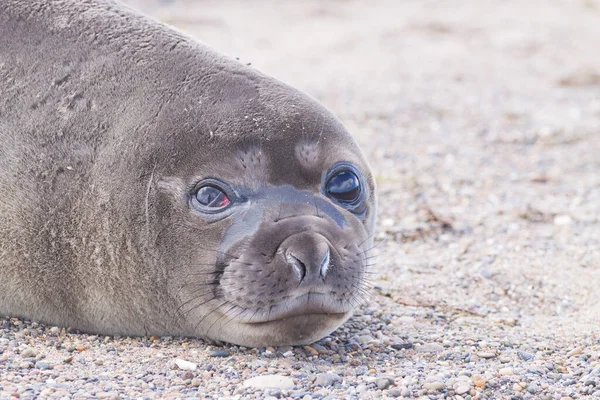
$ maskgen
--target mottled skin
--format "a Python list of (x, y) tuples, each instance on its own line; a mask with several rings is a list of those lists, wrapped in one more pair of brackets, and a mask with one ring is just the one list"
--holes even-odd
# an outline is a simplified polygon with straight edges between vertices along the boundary
[[(205, 337), (251, 346), (309, 343), (330, 333), (349, 317), (365, 286), (366, 250), (371, 246), (375, 209), (374, 180), (358, 148), (337, 119), (309, 96), (224, 56), (166, 26), (111, 1), (42, 0), (2, 0), (0, 18), (0, 314), (20, 316), (97, 333), (129, 335), (183, 335)], [(351, 163), (360, 174), (365, 194), (365, 212), (356, 215), (323, 195), (323, 185), (330, 168), (340, 162)], [(189, 203), (198, 181), (214, 177), (228, 184), (238, 200), (223, 214), (208, 216), (198, 212)], [(292, 253), (306, 263), (306, 276), (299, 276), (285, 255)], [(318, 267), (325, 251), (331, 252), (325, 275), (319, 276)]]

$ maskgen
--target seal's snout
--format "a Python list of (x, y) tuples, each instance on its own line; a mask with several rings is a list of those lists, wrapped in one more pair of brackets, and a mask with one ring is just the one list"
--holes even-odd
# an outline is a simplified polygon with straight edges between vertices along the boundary
[(329, 269), (331, 260), (330, 255), (330, 247), (328, 242), (322, 235), (315, 233), (300, 233), (291, 236), (284, 241), (280, 248), (280, 252), (284, 257), (286, 264), (300, 283), (308, 284), (325, 278)]

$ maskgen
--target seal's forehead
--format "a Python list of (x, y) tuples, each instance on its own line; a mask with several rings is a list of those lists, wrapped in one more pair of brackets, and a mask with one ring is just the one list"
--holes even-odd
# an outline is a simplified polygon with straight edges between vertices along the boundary
[(299, 136), (287, 136), (286, 140), (267, 140), (236, 143), (214, 152), (211, 157), (211, 162), (204, 164), (200, 178), (212, 177), (221, 179), (230, 183), (256, 189), (260, 187), (272, 185), (291, 185), (299, 189), (311, 188), (316, 189), (321, 185), (322, 177), (334, 165), (340, 162), (346, 162), (355, 166), (365, 174), (369, 173), (360, 153), (358, 152), (354, 143), (348, 143), (337, 136), (331, 138), (325, 133), (319, 137)]

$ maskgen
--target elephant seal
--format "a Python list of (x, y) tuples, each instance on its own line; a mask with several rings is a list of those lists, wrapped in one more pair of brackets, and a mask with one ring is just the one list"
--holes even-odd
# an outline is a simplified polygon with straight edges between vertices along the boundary
[(306, 344), (330, 334), (350, 316), (366, 285), (367, 252), (371, 246), (375, 212), (375, 182), (359, 149), (339, 121), (314, 99), (118, 3), (108, 0), (3, 0), (0, 15), (0, 313), (43, 321), (92, 333), (128, 335), (178, 335), (207, 338), (247, 346)]

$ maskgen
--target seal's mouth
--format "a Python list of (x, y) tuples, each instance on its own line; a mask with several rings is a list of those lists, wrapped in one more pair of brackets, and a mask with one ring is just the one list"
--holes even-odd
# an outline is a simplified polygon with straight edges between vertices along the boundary
[(287, 299), (284, 303), (261, 309), (251, 310), (241, 313), (237, 320), (238, 323), (253, 325), (280, 321), (295, 317), (304, 316), (320, 316), (325, 317), (329, 316), (334, 319), (338, 319), (351, 313), (352, 309), (349, 303), (342, 303), (332, 299), (330, 295), (317, 292), (310, 292), (291, 299)]

